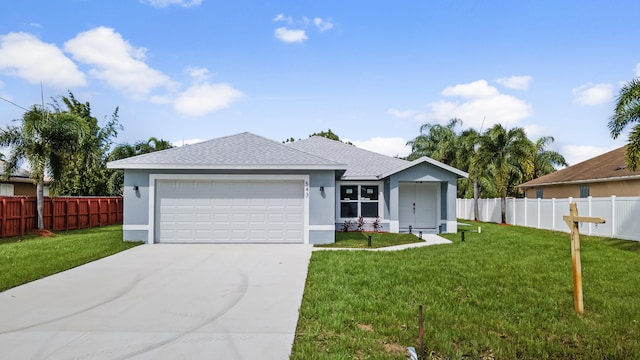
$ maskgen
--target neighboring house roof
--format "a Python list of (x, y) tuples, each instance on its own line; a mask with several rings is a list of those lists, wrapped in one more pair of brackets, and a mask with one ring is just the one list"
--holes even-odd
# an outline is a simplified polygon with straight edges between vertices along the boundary
[(410, 161), (384, 155), (358, 148), (352, 145), (317, 136), (287, 144), (288, 146), (335, 161), (347, 164), (347, 170), (342, 177), (343, 180), (378, 180), (399, 172), (422, 163), (427, 163), (454, 173), (460, 177), (468, 177), (467, 173), (432, 159), (425, 157), (409, 162)]
[(625, 159), (626, 146), (619, 148), (569, 167), (524, 183), (518, 186), (523, 188), (575, 183), (586, 183), (616, 181), (634, 179), (640, 179), (640, 170), (632, 172), (626, 168)]
[(306, 169), (329, 170), (346, 170), (346, 165), (342, 163), (333, 161), (301, 151), (269, 139), (246, 132), (240, 134), (218, 138), (203, 142), (169, 149), (119, 160), (107, 163), (107, 168), (126, 169), (250, 169), (254, 170), (263, 169)]
[[(21, 168), (17, 168), (11, 175), (7, 182), (31, 183), (34, 181), (30, 178), (30, 174), (28, 170)], [(5, 162), (0, 160), (0, 176), (4, 174), (4, 166)], [(49, 181), (48, 177), (45, 178), (45, 183), (48, 183)]]

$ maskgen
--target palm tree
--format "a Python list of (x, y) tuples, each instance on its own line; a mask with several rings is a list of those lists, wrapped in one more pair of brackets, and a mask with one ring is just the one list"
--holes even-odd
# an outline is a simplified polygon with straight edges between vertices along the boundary
[(523, 128), (514, 128), (507, 131), (501, 124), (497, 124), (486, 130), (480, 137), (478, 150), (472, 162), (472, 168), (479, 169), (485, 168), (492, 171), (495, 182), (496, 190), (501, 198), (501, 219), (502, 223), (506, 223), (506, 198), (509, 191), (511, 182), (520, 178), (520, 182), (534, 171), (534, 157), (535, 149), (534, 145), (527, 137)]
[[(611, 136), (615, 139), (620, 135), (627, 125), (633, 122), (640, 122), (640, 77), (639, 77), (624, 85), (623, 85), (618, 96), (614, 114), (610, 119), (608, 126)], [(628, 168), (632, 171), (637, 170), (640, 160), (640, 123), (637, 123), (632, 129), (629, 135), (629, 139), (626, 151), (626, 157), (625, 161)]]
[(534, 179), (551, 173), (556, 171), (556, 166), (568, 166), (568, 164), (563, 156), (558, 152), (547, 149), (547, 145), (552, 143), (556, 140), (551, 136), (543, 136), (535, 142), (536, 151), (534, 161), (534, 171), (531, 178)]
[(469, 179), (461, 179), (461, 189), (468, 189), (469, 185), (471, 185), (473, 190), (474, 208), (474, 220), (479, 220), (479, 213), (478, 204), (480, 179), (486, 172), (486, 168), (479, 168), (474, 166), (473, 159), (475, 157), (479, 144), (480, 134), (474, 129), (467, 129), (460, 134), (458, 143), (459, 145), (457, 149), (457, 160), (455, 166), (468, 172), (470, 177)]
[(412, 153), (408, 156), (407, 160), (411, 161), (421, 157), (426, 156), (447, 164), (456, 166), (452, 163), (456, 161), (457, 135), (454, 129), (458, 124), (462, 125), (462, 120), (457, 118), (453, 118), (445, 125), (427, 123), (422, 125), (420, 129), (420, 135), (406, 143), (412, 147)]
[(78, 116), (68, 113), (51, 113), (35, 105), (24, 114), (20, 126), (8, 126), (0, 130), (0, 146), (11, 147), (9, 159), (5, 163), (3, 178), (7, 179), (25, 160), (29, 164), (31, 177), (37, 187), (36, 193), (37, 197), (38, 229), (44, 229), (43, 219), (44, 185), (45, 174), (49, 175), (53, 184), (60, 179), (65, 164), (64, 159), (67, 154), (75, 150), (81, 142), (87, 130), (85, 124)]
[[(109, 154), (108, 161), (113, 161), (135, 156), (162, 150), (173, 148), (173, 145), (167, 140), (151, 137), (148, 141), (141, 140), (132, 145), (127, 143), (121, 144), (115, 147)], [(114, 170), (111, 174), (108, 182), (110, 190), (113, 195), (122, 195), (122, 191), (124, 184), (124, 170)]]

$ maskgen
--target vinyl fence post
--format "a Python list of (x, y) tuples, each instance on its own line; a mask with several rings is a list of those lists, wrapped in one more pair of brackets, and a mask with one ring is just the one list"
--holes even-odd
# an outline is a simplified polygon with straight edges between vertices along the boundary
[(616, 231), (615, 233), (616, 217), (615, 207), (616, 201), (616, 196), (612, 194), (611, 199), (611, 205), (610, 203), (611, 209), (611, 222), (610, 220), (611, 226), (611, 237), (615, 239)]
[(541, 225), (541, 205), (541, 199), (539, 198), (537, 198), (537, 228), (540, 229)]
[(555, 208), (556, 203), (555, 198), (552, 198), (552, 230), (556, 230), (556, 206)]

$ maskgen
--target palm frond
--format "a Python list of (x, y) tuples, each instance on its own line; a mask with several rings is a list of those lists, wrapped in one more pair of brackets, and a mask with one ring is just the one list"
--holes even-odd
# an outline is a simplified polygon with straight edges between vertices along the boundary
[(608, 126), (611, 136), (615, 139), (622, 133), (627, 125), (631, 123), (640, 121), (640, 78), (635, 78), (630, 82), (622, 86), (618, 95), (614, 112), (610, 119)]
[(625, 161), (628, 168), (632, 171), (636, 171), (640, 162), (640, 124), (637, 124), (632, 130), (629, 136), (629, 144), (627, 145), (626, 152)]

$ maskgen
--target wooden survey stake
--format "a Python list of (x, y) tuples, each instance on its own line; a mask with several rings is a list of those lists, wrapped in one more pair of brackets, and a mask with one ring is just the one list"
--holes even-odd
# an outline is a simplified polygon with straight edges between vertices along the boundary
[(583, 222), (592, 223), (606, 223), (604, 218), (578, 216), (577, 206), (575, 202), (570, 202), (570, 212), (569, 216), (563, 216), (563, 219), (571, 230), (571, 245), (572, 265), (574, 289), (574, 304), (575, 310), (579, 313), (584, 313), (582, 283), (582, 275), (580, 257), (579, 227), (579, 223)]

